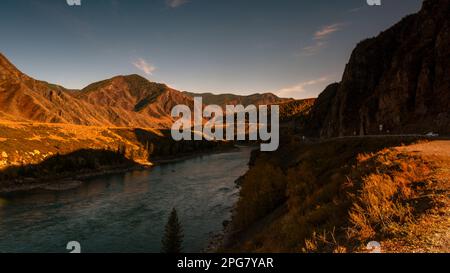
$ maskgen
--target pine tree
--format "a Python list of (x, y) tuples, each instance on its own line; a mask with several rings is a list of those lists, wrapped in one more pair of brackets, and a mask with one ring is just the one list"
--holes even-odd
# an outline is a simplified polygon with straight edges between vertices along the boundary
[(182, 227), (179, 221), (176, 209), (174, 208), (171, 213), (167, 223), (165, 227), (165, 232), (164, 236), (162, 240), (162, 253), (181, 253), (182, 249), (183, 233)]

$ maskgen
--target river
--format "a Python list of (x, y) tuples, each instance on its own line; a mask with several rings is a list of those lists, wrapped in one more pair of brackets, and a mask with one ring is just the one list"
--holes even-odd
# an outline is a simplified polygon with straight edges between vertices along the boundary
[(27, 253), (67, 253), (66, 246), (69, 241), (76, 241), (80, 243), (82, 252), (93, 253), (156, 253), (160, 251), (164, 226), (172, 208), (176, 208), (184, 230), (184, 252), (200, 252), (206, 247), (212, 233), (221, 232), (223, 221), (230, 219), (232, 206), (237, 202), (239, 192), (234, 182), (247, 171), (251, 148), (243, 147), (236, 151), (200, 156), (178, 162), (161, 165), (148, 170), (135, 171), (117, 175), (111, 175), (86, 181), (80, 188), (62, 192), (42, 190), (5, 196), (0, 200), (0, 252)]

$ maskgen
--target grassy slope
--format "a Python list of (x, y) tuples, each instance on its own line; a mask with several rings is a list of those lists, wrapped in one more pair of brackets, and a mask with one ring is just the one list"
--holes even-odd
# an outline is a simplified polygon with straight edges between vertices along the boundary
[[(294, 140), (282, 146), (276, 154), (260, 154), (253, 163), (252, 167), (242, 180), (241, 198), (237, 206), (231, 228), (235, 233), (225, 245), (225, 251), (276, 252), (344, 252), (363, 251), (366, 243), (372, 240), (377, 240), (391, 246), (385, 251), (407, 251), (404, 240), (426, 222), (431, 223), (434, 215), (441, 213), (445, 203), (448, 207), (448, 174), (437, 178), (436, 173), (449, 168), (450, 157), (439, 152), (445, 160), (437, 160), (403, 148), (388, 148), (410, 143), (417, 140), (412, 138), (358, 138), (334, 140), (306, 145)], [(446, 216), (438, 217), (440, 223), (449, 221), (448, 208)], [(441, 235), (442, 241), (448, 238), (448, 232)], [(427, 243), (419, 240), (419, 244), (424, 247)]]
[(64, 124), (25, 123), (5, 122), (0, 122), (0, 191), (14, 189), (18, 186), (25, 189), (38, 183), (49, 182), (56, 183), (63, 179), (73, 179), (81, 174), (98, 173), (134, 166), (150, 165), (156, 160), (161, 159), (174, 158), (199, 152), (210, 151), (216, 148), (228, 148), (230, 143), (213, 142), (173, 141), (168, 131), (161, 131), (152, 129), (84, 126)]
[[(120, 145), (126, 145), (131, 150), (138, 150), (140, 147), (138, 142), (130, 138), (122, 137), (119, 133), (130, 129), (85, 126), (62, 124), (24, 123), (16, 123), (4, 122), (0, 124), (0, 168), (15, 165), (22, 165), (38, 163), (47, 158), (57, 154), (65, 154), (82, 149), (98, 149), (117, 150)], [(158, 137), (161, 133), (157, 131), (152, 131), (148, 131)]]

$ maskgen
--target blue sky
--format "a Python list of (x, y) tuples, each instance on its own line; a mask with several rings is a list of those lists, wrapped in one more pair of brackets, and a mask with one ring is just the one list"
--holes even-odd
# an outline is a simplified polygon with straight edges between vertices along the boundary
[(24, 72), (33, 77), (62, 85), (69, 88), (81, 88), (90, 83), (117, 75), (137, 73), (153, 81), (163, 82), (182, 91), (247, 94), (269, 92), (285, 97), (305, 98), (317, 96), (329, 83), (340, 80), (351, 51), (360, 40), (375, 36), (407, 15), (419, 11), (422, 0), (383, 0), (380, 7), (368, 6), (365, 0), (313, 0), (101, 0), (82, 0), (81, 7), (69, 7), (65, 0), (2, 0), (0, 8), (0, 51)]

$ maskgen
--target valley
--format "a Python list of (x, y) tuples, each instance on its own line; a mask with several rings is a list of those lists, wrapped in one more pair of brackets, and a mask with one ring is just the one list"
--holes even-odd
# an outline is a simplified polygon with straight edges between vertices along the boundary
[[(138, 75), (118, 76), (91, 84), (81, 90), (70, 90), (63, 87), (34, 79), (21, 72), (4, 55), (0, 55), (0, 192), (30, 189), (51, 183), (74, 182), (82, 174), (101, 175), (113, 171), (118, 172), (136, 168), (146, 168), (158, 163), (195, 155), (233, 149), (234, 141), (176, 141), (172, 139), (170, 129), (175, 120), (171, 115), (172, 109), (179, 104), (194, 109), (194, 94), (187, 94), (173, 89), (164, 84), (154, 83)], [(258, 105), (267, 101), (265, 97), (270, 97), (271, 102), (292, 101), (285, 99), (281, 99), (271, 94), (256, 94), (248, 97), (240, 96), (238, 101), (232, 97), (222, 101), (233, 106), (243, 100)]]
[[(450, 0), (424, 0), (419, 12), (409, 15), (374, 37), (359, 42), (351, 53), (340, 80), (330, 84), (315, 98), (297, 100), (277, 96), (294, 92), (309, 94), (306, 89), (328, 79), (311, 80), (273, 93), (261, 93), (250, 95), (199, 93), (177, 90), (166, 84), (148, 80), (156, 67), (142, 59), (137, 67), (143, 74), (120, 75), (98, 81), (76, 90), (30, 77), (14, 65), (12, 60), (0, 53), (0, 219), (0, 252), (62, 252), (61, 246), (73, 237), (81, 239), (87, 252), (159, 252), (166, 216), (176, 206), (185, 227), (186, 252), (267, 253), (368, 253), (367, 243), (377, 241), (384, 252), (450, 252), (450, 109)], [(262, 141), (208, 141), (186, 120), (187, 137), (175, 140), (170, 129), (178, 122), (172, 115), (172, 110), (181, 105), (187, 114), (210, 104), (252, 106), (279, 110), (279, 126), (273, 126), (277, 148), (270, 152), (253, 148)], [(312, 34), (318, 51), (327, 47), (326, 36), (341, 30), (345, 24), (334, 24)], [(207, 123), (209, 117), (197, 114), (197, 125)], [(295, 74), (292, 70), (280, 67), (284, 74)], [(261, 127), (255, 122), (244, 129)], [(263, 80), (263, 76), (250, 78), (256, 82)], [(195, 104), (200, 95), (202, 102)]]

